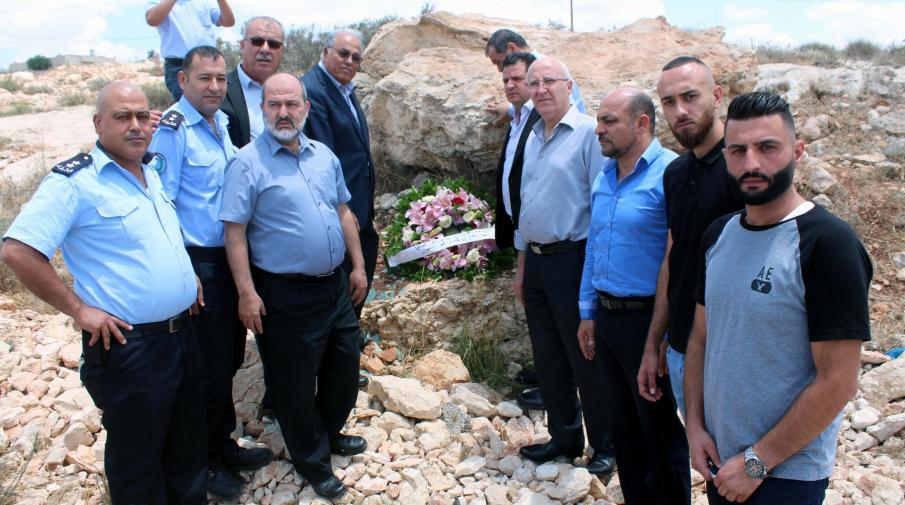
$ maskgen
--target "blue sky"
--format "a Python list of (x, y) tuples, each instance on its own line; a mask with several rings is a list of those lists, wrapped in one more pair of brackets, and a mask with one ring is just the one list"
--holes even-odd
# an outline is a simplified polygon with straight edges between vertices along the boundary
[[(747, 46), (766, 43), (784, 46), (816, 41), (841, 46), (852, 40), (863, 38), (884, 44), (905, 42), (905, 0), (809, 0), (761, 1), (595, 0), (573, 0), (576, 31), (618, 28), (639, 18), (664, 15), (670, 23), (683, 28), (707, 28), (722, 25), (726, 30), (726, 40)], [(148, 50), (160, 47), (156, 31), (144, 23), (145, 0), (46, 0), (35, 4), (11, 0), (0, 0), (0, 68), (6, 68), (11, 61), (23, 61), (32, 55), (83, 54), (94, 48), (99, 55), (110, 56), (126, 61), (144, 57)], [(417, 16), (425, 0), (335, 0), (324, 2), (230, 0), (239, 22), (253, 15), (266, 14), (281, 20), (287, 25), (314, 26), (325, 29), (366, 18), (377, 18), (389, 14), (405, 17)], [(437, 9), (460, 13), (471, 12), (544, 24), (550, 19), (569, 25), (569, 0), (432, 0)], [(221, 37), (228, 40), (238, 40), (238, 27), (222, 30)]]

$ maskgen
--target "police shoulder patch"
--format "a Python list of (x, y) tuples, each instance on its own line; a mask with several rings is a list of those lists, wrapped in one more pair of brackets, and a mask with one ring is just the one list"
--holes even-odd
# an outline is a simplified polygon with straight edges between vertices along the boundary
[(157, 153), (148, 151), (145, 154), (142, 159), (142, 163), (152, 168), (159, 173), (163, 173), (165, 170), (167, 165), (166, 163), (166, 159), (161, 153)]
[(178, 129), (179, 125), (184, 121), (184, 116), (179, 111), (175, 110), (171, 110), (164, 114), (160, 121), (160, 126), (168, 127), (174, 130)]
[(91, 156), (86, 153), (80, 153), (73, 157), (57, 164), (52, 167), (52, 172), (58, 173), (68, 177), (70, 176), (79, 170), (90, 165), (93, 161)]

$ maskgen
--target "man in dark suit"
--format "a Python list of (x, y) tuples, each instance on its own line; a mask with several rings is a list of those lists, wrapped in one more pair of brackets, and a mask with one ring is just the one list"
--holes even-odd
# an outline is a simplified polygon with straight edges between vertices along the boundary
[(244, 39), (239, 43), (243, 61), (231, 72), (227, 75), (227, 94), (221, 108), (229, 120), (228, 130), (232, 143), (240, 149), (264, 131), (264, 122), (261, 109), (263, 82), (277, 71), (283, 56), (284, 32), (280, 22), (270, 17), (261, 16), (248, 19), (243, 28)]
[[(367, 121), (355, 95), (353, 79), (359, 69), (362, 59), (362, 34), (356, 30), (342, 29), (334, 32), (327, 39), (320, 62), (305, 74), (302, 79), (307, 91), (311, 107), (304, 132), (310, 138), (321, 142), (328, 146), (340, 160), (346, 185), (351, 194), (351, 199), (348, 204), (358, 222), (360, 239), (369, 289), (375, 272), (378, 244), (378, 236), (373, 224), (375, 183), (376, 177), (371, 156)], [(351, 266), (347, 260), (342, 266), (347, 272), (351, 272)], [(364, 302), (354, 308), (359, 316)]]

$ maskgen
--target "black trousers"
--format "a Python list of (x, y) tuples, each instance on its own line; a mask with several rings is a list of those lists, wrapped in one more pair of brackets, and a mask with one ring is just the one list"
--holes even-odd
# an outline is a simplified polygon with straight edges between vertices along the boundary
[(615, 450), (619, 479), (627, 505), (661, 504), (666, 505), (690, 504), (691, 499), (689, 462), (689, 453), (685, 431), (678, 417), (668, 377), (658, 378), (657, 383), (664, 393), (658, 402), (650, 402), (638, 395), (637, 376), (643, 353), (646, 335), (652, 315), (652, 309), (636, 310), (607, 310), (598, 303), (597, 312), (596, 359), (600, 361), (604, 373), (601, 379), (604, 392), (615, 415), (613, 419)]
[[(359, 233), (359, 237), (365, 266), (365, 270), (367, 281), (367, 289), (369, 293), (371, 287), (376, 268), (376, 264), (378, 253), (379, 237), (371, 222), (361, 229)], [(342, 264), (342, 268), (348, 276), (352, 270), (352, 265), (348, 255)], [(362, 310), (364, 305), (364, 300), (362, 303), (354, 307), (356, 316), (360, 316)]]
[(585, 249), (550, 255), (537, 255), (529, 250), (527, 254), (523, 286), (526, 316), (540, 392), (547, 411), (549, 431), (553, 440), (567, 449), (583, 449), (582, 412), (585, 421), (589, 445), (597, 451), (609, 452), (613, 449), (611, 413), (607, 411), (601, 380), (603, 370), (598, 360), (587, 361), (582, 355), (578, 343), (577, 334), (579, 323), (578, 299)]
[(238, 295), (227, 260), (224, 248), (209, 248), (187, 247), (195, 273), (200, 278), (204, 294), (205, 305), (194, 318), (203, 361), (203, 378), (206, 402), (208, 462), (210, 466), (215, 467), (220, 465), (226, 444), (231, 443), (230, 435), (236, 426), (236, 416), (232, 394), (232, 384), (236, 371), (242, 366), (247, 331), (238, 316)]
[[(766, 479), (744, 503), (748, 505), (775, 505), (784, 504), (807, 505), (822, 505), (829, 482), (829, 478), (816, 481), (803, 481), (775, 478), (770, 477)], [(728, 505), (737, 502), (730, 502), (721, 496), (712, 481), (707, 483), (706, 489), (709, 505)]]
[(193, 323), (189, 322), (181, 331), (129, 338), (124, 346), (112, 340), (110, 351), (104, 351), (101, 342), (87, 347), (88, 338), (83, 336), (83, 363), (80, 370), (82, 381), (98, 408), (103, 410), (102, 422), (107, 432), (104, 465), (113, 504), (159, 505), (188, 504), (199, 505), (207, 502), (206, 493), (205, 415), (200, 352)]
[(264, 343), (262, 359), (267, 368), (270, 382), (269, 389), (275, 414), (296, 470), (308, 480), (322, 480), (332, 475), (329, 445), (330, 437), (337, 436), (345, 423), (357, 397), (359, 346), (359, 326), (348, 293), (348, 279), (340, 268), (333, 276), (316, 280), (296, 280), (254, 269), (254, 281), (267, 311), (260, 340)]

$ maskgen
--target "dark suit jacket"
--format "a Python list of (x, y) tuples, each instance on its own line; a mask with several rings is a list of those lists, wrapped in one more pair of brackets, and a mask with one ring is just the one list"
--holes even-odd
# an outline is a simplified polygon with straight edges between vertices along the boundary
[(513, 237), (515, 226), (512, 219), (506, 211), (503, 200), (503, 184), (509, 184), (511, 202), (516, 221), (519, 207), (521, 180), (524, 157), (524, 148), (532, 127), (540, 117), (536, 109), (532, 110), (518, 140), (511, 170), (507, 181), (503, 181), (504, 166), (506, 155), (506, 148), (511, 130), (511, 126), (507, 131), (500, 156), (496, 173), (496, 211), (495, 240), (498, 248), (502, 250), (513, 246)]
[(237, 69), (235, 69), (227, 75), (227, 93), (224, 101), (221, 106), (221, 110), (226, 114), (229, 120), (228, 130), (231, 141), (237, 148), (241, 148), (250, 142), (250, 123), (247, 106)]
[(372, 227), (374, 210), (375, 175), (370, 150), (369, 135), (365, 115), (353, 94), (353, 103), (357, 112), (359, 129), (355, 127), (355, 119), (346, 101), (326, 73), (317, 64), (302, 77), (311, 105), (304, 132), (310, 138), (321, 142), (328, 146), (340, 160), (346, 185), (352, 197), (348, 205), (358, 220), (363, 231)]

